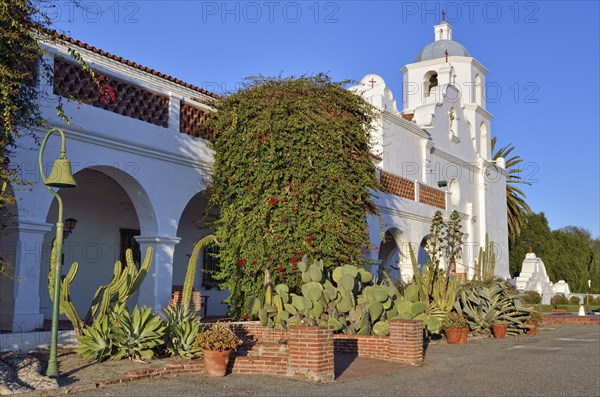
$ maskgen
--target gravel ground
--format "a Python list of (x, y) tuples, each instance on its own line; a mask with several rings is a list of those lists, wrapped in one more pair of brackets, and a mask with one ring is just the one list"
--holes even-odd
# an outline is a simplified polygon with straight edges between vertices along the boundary
[[(81, 359), (79, 355), (73, 349), (69, 348), (59, 347), (57, 356), (59, 364), (59, 368), (60, 376), (57, 380), (60, 387), (69, 386), (76, 384), (84, 384), (91, 383), (95, 381), (113, 379), (121, 377), (129, 370), (146, 368), (152, 366), (159, 366), (164, 365), (169, 361), (173, 361), (173, 358), (160, 359), (144, 362), (126, 360), (108, 361), (98, 364), (93, 364), (87, 363)], [(42, 373), (45, 374), (48, 357), (48, 349), (31, 351), (31, 354), (40, 360), (42, 364)]]
[(600, 326), (565, 326), (539, 332), (535, 337), (509, 337), (504, 340), (482, 339), (471, 341), (465, 346), (451, 346), (444, 343), (433, 343), (427, 348), (424, 366), (400, 368), (392, 374), (326, 384), (318, 384), (279, 377), (230, 375), (223, 378), (213, 379), (202, 376), (174, 377), (141, 381), (80, 393), (81, 397), (98, 396), (124, 397), (139, 396), (322, 396), (328, 397), (361, 395), (382, 396), (594, 396), (600, 396)]

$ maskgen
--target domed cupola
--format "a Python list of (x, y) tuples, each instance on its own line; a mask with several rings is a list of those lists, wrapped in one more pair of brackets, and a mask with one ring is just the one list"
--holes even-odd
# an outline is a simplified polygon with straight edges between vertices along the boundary
[(452, 27), (446, 21), (442, 21), (440, 24), (435, 26), (435, 41), (425, 46), (419, 53), (413, 62), (421, 62), (446, 57), (446, 55), (451, 56), (456, 56), (471, 57), (471, 56), (467, 49), (461, 44), (453, 40), (452, 39)]
[(403, 102), (403, 112), (408, 114), (414, 111), (419, 106), (432, 103), (440, 103), (448, 95), (447, 88), (453, 86), (459, 101), (464, 105), (480, 106), (485, 109), (485, 98), (483, 94), (487, 69), (473, 57), (465, 47), (453, 39), (453, 27), (443, 19), (439, 24), (434, 26), (434, 41), (423, 48), (418, 54), (413, 63), (405, 65), (402, 71), (404, 83)]

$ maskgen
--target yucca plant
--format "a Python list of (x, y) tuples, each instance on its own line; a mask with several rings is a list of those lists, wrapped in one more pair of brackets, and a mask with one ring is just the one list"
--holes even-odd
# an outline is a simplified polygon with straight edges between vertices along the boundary
[(193, 359), (200, 355), (200, 350), (195, 347), (194, 344), (197, 334), (201, 331), (201, 325), (199, 319), (189, 307), (182, 304), (171, 304), (167, 309), (163, 310), (167, 323), (165, 336), (166, 348), (171, 355), (189, 359)]
[(118, 359), (126, 357), (130, 359), (140, 360), (151, 358), (155, 353), (164, 343), (164, 336), (166, 327), (160, 317), (152, 313), (150, 308), (140, 308), (136, 305), (131, 314), (125, 310), (120, 313), (117, 318), (117, 325), (115, 331), (115, 338), (116, 352), (113, 358)]
[(78, 335), (77, 338), (80, 343), (79, 347), (75, 351), (80, 354), (83, 360), (87, 362), (99, 362), (109, 357), (114, 353), (115, 347), (113, 343), (114, 335), (106, 317), (103, 319), (96, 322), (91, 326), (84, 327), (81, 335)]

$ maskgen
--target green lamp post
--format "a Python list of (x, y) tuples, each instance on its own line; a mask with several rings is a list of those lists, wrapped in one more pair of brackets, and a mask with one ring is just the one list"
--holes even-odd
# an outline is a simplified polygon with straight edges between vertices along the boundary
[[(56, 268), (54, 280), (54, 294), (53, 299), (50, 350), (48, 365), (46, 375), (50, 377), (58, 377), (57, 347), (58, 337), (58, 326), (59, 316), (62, 251), (64, 226), (63, 221), (63, 208), (62, 199), (52, 187), (57, 188), (72, 188), (77, 186), (72, 174), (71, 164), (66, 157), (66, 142), (64, 133), (61, 129), (53, 128), (46, 135), (43, 140), (40, 148), (38, 161), (41, 178), (46, 187), (55, 197), (58, 203), (58, 217), (56, 225), (56, 236), (55, 240), (56, 248)], [(61, 149), (59, 157), (54, 163), (50, 176), (46, 178), (43, 167), (43, 154), (48, 138), (55, 132), (59, 133), (61, 137)]]

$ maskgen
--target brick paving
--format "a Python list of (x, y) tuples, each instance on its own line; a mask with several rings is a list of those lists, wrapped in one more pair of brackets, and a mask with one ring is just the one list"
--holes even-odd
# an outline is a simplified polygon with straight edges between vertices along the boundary
[(339, 353), (335, 352), (335, 381), (347, 381), (395, 373), (408, 366), (403, 364), (357, 356), (349, 353)]

